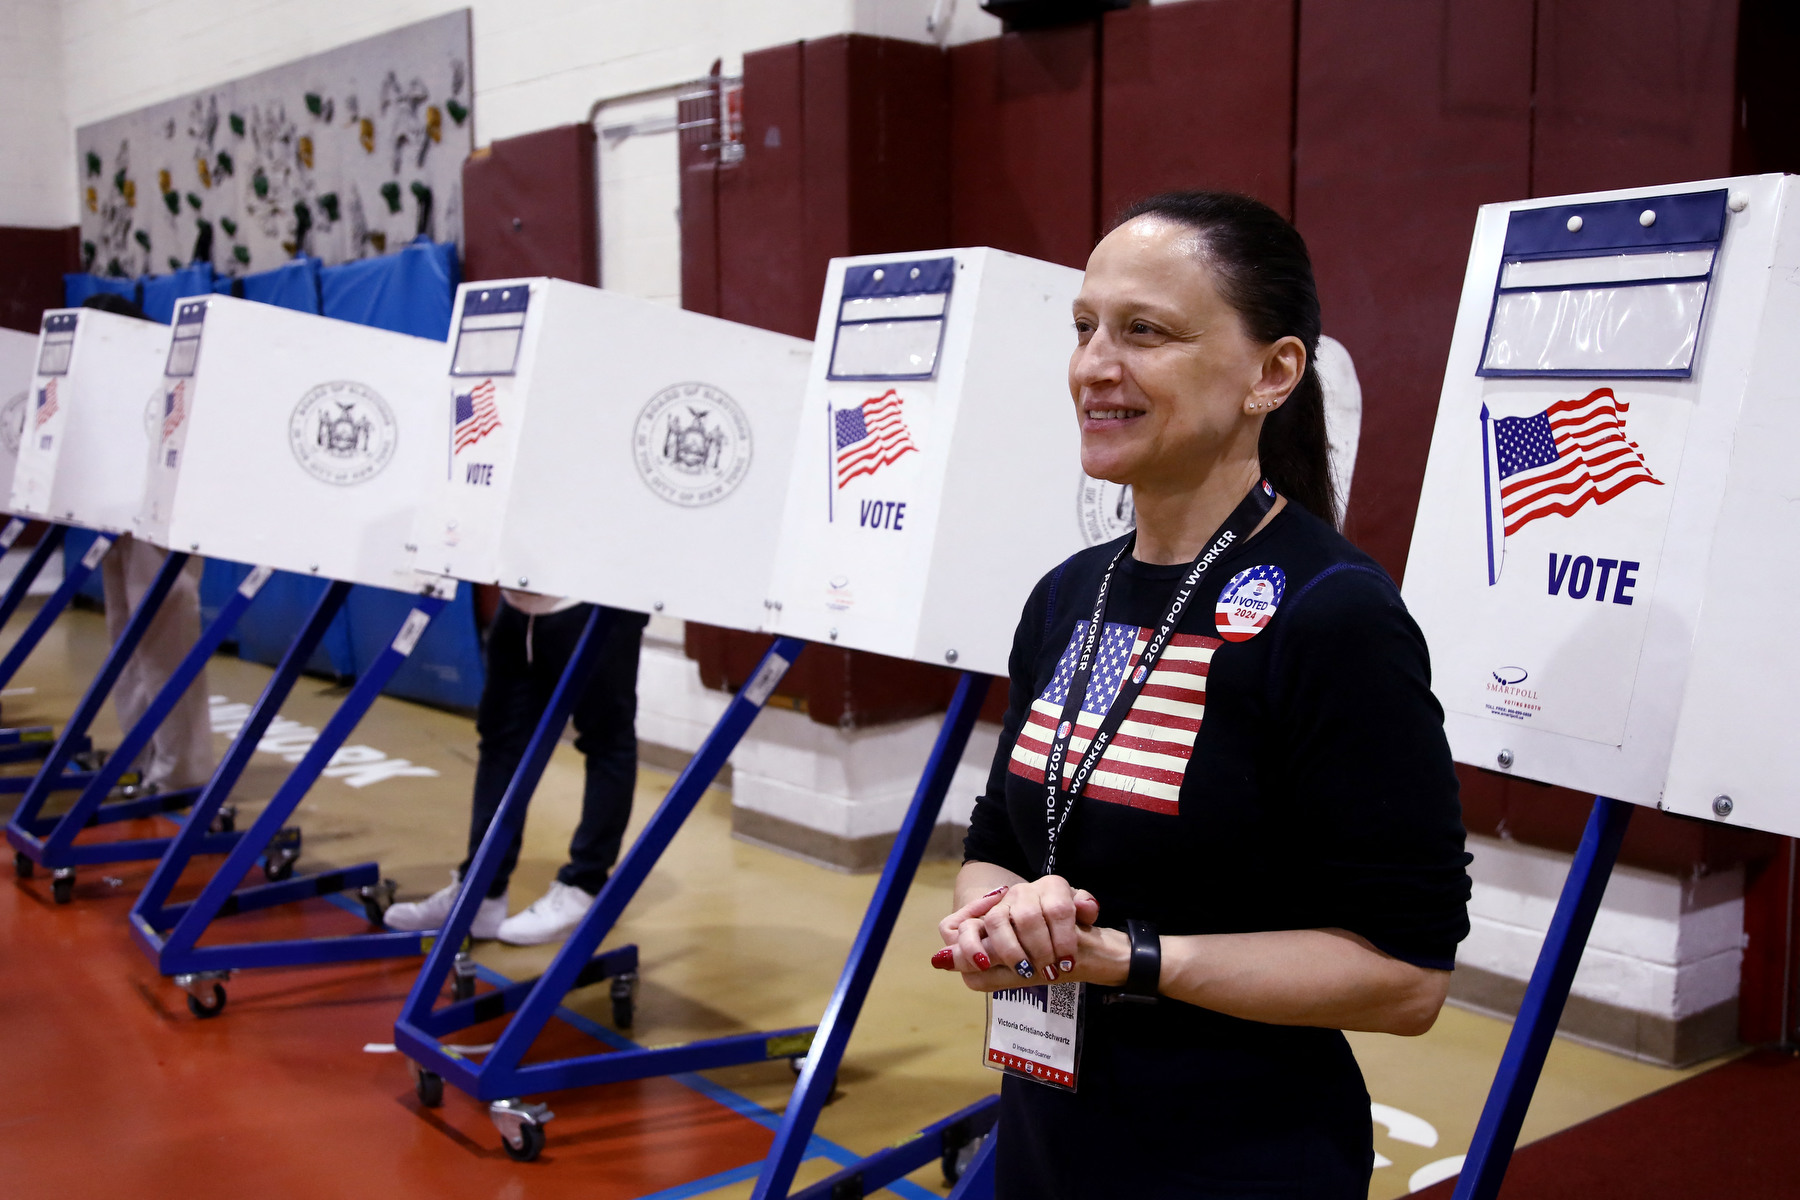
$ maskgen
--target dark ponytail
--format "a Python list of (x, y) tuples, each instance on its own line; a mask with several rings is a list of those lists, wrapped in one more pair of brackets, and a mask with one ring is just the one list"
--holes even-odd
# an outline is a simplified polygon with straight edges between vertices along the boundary
[(1193, 229), (1200, 237), (1206, 258), (1217, 274), (1223, 296), (1239, 314), (1250, 337), (1266, 345), (1290, 335), (1304, 343), (1307, 358), (1304, 375), (1287, 400), (1264, 419), (1258, 447), (1263, 473), (1279, 492), (1335, 526), (1338, 514), (1329, 461), (1322, 388), (1315, 365), (1322, 318), (1307, 246), (1292, 225), (1267, 205), (1245, 196), (1218, 192), (1186, 191), (1154, 195), (1128, 206), (1119, 216), (1113, 228), (1140, 216), (1158, 217)]

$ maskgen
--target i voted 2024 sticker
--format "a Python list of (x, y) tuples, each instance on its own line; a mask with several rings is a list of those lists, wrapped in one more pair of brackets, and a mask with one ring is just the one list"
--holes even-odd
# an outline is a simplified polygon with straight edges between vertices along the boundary
[(1285, 574), (1279, 567), (1265, 563), (1240, 572), (1224, 586), (1217, 603), (1215, 620), (1219, 635), (1227, 641), (1240, 642), (1255, 636), (1266, 626), (1278, 608), (1285, 590)]

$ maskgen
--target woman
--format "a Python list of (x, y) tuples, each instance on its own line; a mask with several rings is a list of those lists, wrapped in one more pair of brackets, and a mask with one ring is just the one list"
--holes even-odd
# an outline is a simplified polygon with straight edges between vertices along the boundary
[(1078, 341), (1069, 369), (1086, 473), (1133, 489), (1136, 533), (1077, 554), (1044, 578), (1027, 601), (1012, 649), (1010, 707), (988, 789), (976, 806), (937, 965), (981, 992), (1063, 980), (1090, 985), (1077, 1091), (1010, 1076), (1004, 1081), (997, 1169), (1000, 1197), (1366, 1197), (1373, 1159), (1369, 1098), (1342, 1029), (1417, 1035), (1430, 1028), (1445, 998), (1470, 894), (1456, 786), (1423, 641), (1387, 575), (1335, 532), (1321, 390), (1312, 364), (1321, 324), (1309, 259), (1299, 234), (1267, 206), (1236, 195), (1179, 192), (1136, 203), (1093, 252), (1073, 311)]

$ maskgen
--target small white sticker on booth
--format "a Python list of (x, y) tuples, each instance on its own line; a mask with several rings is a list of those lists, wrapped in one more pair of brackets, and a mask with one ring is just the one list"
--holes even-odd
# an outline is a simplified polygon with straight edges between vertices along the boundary
[(408, 656), (412, 652), (430, 621), (430, 616), (422, 610), (414, 608), (408, 615), (392, 644), (392, 648), (403, 656)]
[(784, 677), (792, 663), (779, 655), (770, 653), (744, 689), (744, 695), (750, 702), (759, 707), (764, 705)]
[(27, 527), (27, 522), (18, 518), (12, 518), (0, 533), (0, 548), (10, 549)]
[(246, 598), (254, 598), (273, 574), (273, 568), (267, 565), (259, 565), (254, 568), (241, 583), (238, 592)]
[(95, 539), (81, 559), (81, 565), (88, 570), (94, 569), (104, 557), (113, 543), (113, 539), (101, 535)]

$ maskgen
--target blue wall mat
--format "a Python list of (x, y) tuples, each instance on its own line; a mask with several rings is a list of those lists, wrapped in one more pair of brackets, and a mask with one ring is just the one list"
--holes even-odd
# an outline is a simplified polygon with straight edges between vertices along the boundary
[(214, 289), (214, 270), (210, 263), (198, 263), (167, 275), (147, 277), (142, 280), (142, 306), (148, 318), (167, 324), (173, 321), (176, 302), (187, 297), (211, 294)]
[(321, 272), (322, 315), (441, 341), (446, 340), (460, 270), (453, 243), (435, 244), (421, 237), (396, 254), (324, 268)]
[(138, 294), (137, 281), (104, 277), (87, 274), (65, 274), (65, 307), (79, 307), (90, 296), (103, 292), (109, 292), (136, 301)]
[[(277, 664), (299, 632), (328, 585), (325, 580), (279, 571), (272, 575), (240, 621), (238, 629), (238, 651), (241, 658), (270, 665)], [(346, 607), (336, 616), (306, 669), (310, 673), (346, 677), (356, 674)]]
[[(223, 606), (251, 569), (248, 565), (226, 560), (208, 558), (204, 563), (200, 586), (200, 604), (202, 627), (208, 626), (218, 615)], [(234, 643), (240, 635), (235, 630), (227, 640)], [(240, 617), (240, 629), (244, 621)]]
[[(78, 567), (80, 560), (98, 535), (90, 530), (70, 526), (65, 538), (62, 549), (65, 578)], [(98, 604), (104, 603), (101, 571), (95, 570), (77, 594)]]
[[(432, 622), (405, 663), (387, 685), (385, 692), (436, 705), (472, 709), (478, 705), (485, 677), (473, 603), (473, 588), (459, 586), (457, 596)], [(397, 591), (361, 586), (354, 589), (347, 602), (356, 667), (359, 673), (392, 641), (413, 605), (413, 597)]]
[(277, 269), (245, 276), (242, 280), (241, 296), (246, 299), (279, 306), (316, 315), (321, 312), (320, 289), (321, 259), (311, 256), (298, 256)]

